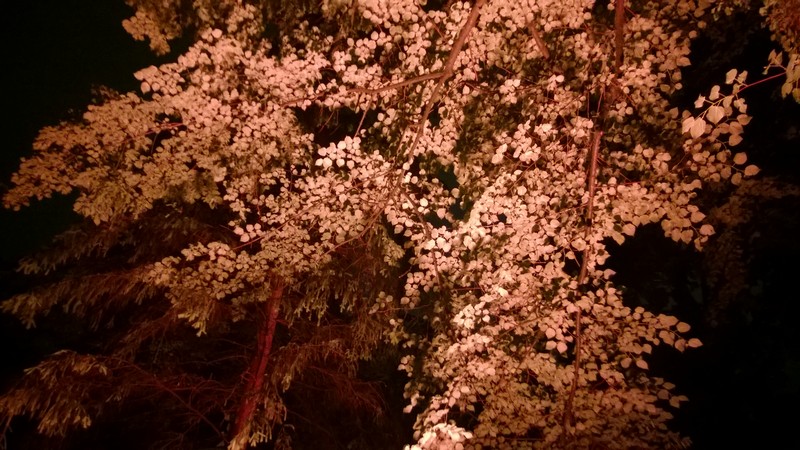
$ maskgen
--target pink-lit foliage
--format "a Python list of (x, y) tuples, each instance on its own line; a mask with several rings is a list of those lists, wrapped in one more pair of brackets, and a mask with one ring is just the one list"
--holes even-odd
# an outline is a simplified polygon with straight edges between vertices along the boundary
[[(690, 43), (711, 19), (751, 5), (742, 1), (480, 0), (432, 7), (416, 0), (333, 0), (275, 8), (274, 2), (194, 1), (189, 15), (177, 0), (129, 0), (137, 12), (123, 27), (158, 53), (169, 53), (169, 41), (197, 29), (197, 41), (170, 63), (137, 71), (140, 91), (115, 94), (88, 108), (81, 121), (44, 128), (34, 144), (35, 154), (21, 165), (3, 202), (16, 209), (33, 199), (76, 192), (75, 210), (104, 232), (76, 255), (27, 260), (25, 270), (39, 273), (117, 244), (114, 231), (159, 215), (164, 222), (177, 221), (190, 205), (200, 205), (227, 222), (152, 260), (138, 260), (128, 273), (136, 304), (147, 305), (151, 298), (167, 298), (168, 312), (203, 334), (224, 322), (232, 327), (274, 315), (287, 331), (343, 311), (355, 311), (349, 341), (333, 336), (319, 344), (355, 365), (383, 341), (402, 348), (401, 370), (408, 374), (406, 412), (416, 416), (414, 448), (662, 448), (686, 446), (688, 441), (667, 428), (674, 409), (687, 399), (671, 382), (649, 374), (648, 358), (656, 345), (682, 350), (702, 345), (677, 318), (625, 307), (605, 265), (607, 242), (622, 243), (645, 224), (660, 224), (667, 238), (701, 249), (715, 231), (694, 200), (706, 184), (740, 184), (759, 172), (736, 147), (750, 118), (739, 91), (747, 86), (746, 74), (734, 71), (687, 111), (669, 102), (681, 87), (681, 68), (691, 64)], [(306, 367), (302, 351), (287, 360), (270, 336), (264, 369), (248, 373), (268, 380), (243, 389), (239, 401), (259, 396), (251, 411), (233, 408), (246, 423), (229, 436), (231, 450), (276, 438), (273, 431), (287, 420), (282, 394)], [(67, 425), (89, 426), (91, 416), (68, 389), (27, 407), (13, 391), (0, 400), (5, 416), (27, 413), (41, 420), (42, 432), (62, 432)], [(29, 324), (56, 304), (90, 315), (110, 293), (79, 298), (46, 290), (13, 297), (2, 306)], [(769, 63), (786, 71), (784, 95), (798, 96), (797, 50), (778, 25), (774, 30), (788, 56), (773, 54)], [(340, 282), (350, 288), (325, 288), (353, 252), (368, 252), (372, 276)], [(311, 113), (336, 121), (339, 114), (351, 114), (345, 133), (324, 124), (308, 125)], [(107, 370), (101, 361), (59, 356), (82, 371)], [(277, 38), (265, 32), (265, 23), (277, 23)], [(45, 363), (30, 374), (54, 369)], [(767, 0), (765, 14), (778, 4)], [(367, 289), (379, 278), (381, 289)]]

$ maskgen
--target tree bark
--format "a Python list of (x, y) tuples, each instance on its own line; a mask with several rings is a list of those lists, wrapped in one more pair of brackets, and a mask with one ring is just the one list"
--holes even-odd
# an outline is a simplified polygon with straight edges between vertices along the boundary
[(262, 392), (267, 364), (271, 353), (272, 344), (277, 322), (280, 301), (282, 297), (284, 285), (282, 281), (278, 281), (273, 287), (269, 301), (263, 305), (264, 318), (259, 327), (257, 342), (257, 350), (251, 361), (245, 392), (236, 415), (231, 441), (229, 445), (229, 450), (246, 450), (249, 445), (250, 429), (256, 410), (258, 401)]

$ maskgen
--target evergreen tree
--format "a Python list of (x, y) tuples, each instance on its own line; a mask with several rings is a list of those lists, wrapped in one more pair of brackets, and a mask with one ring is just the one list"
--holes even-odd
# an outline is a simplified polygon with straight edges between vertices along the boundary
[[(196, 41), (171, 63), (138, 71), (139, 92), (110, 93), (75, 122), (42, 129), (34, 144), (35, 155), (23, 162), (3, 203), (12, 209), (55, 194), (77, 193), (74, 208), (86, 221), (60, 237), (54, 249), (22, 262), (24, 273), (52, 274), (54, 281), (2, 303), (28, 325), (57, 306), (97, 328), (102, 344), (83, 351), (62, 350), (26, 372), (20, 384), (0, 398), (0, 411), (7, 423), (21, 413), (37, 419), (41, 433), (57, 436), (104, 418), (117, 404), (121, 415), (143, 405), (166, 405), (175, 417), (160, 425), (172, 448), (220, 441), (232, 450), (270, 441), (278, 448), (312, 446), (301, 414), (320, 399), (371, 413), (384, 409), (377, 388), (357, 377), (382, 344), (402, 347), (400, 369), (408, 373), (406, 412), (416, 414), (413, 448), (667, 448), (689, 444), (666, 425), (685, 397), (668, 381), (648, 374), (648, 354), (660, 343), (682, 350), (702, 345), (677, 318), (625, 306), (605, 264), (608, 241), (622, 242), (644, 224), (660, 223), (666, 237), (701, 249), (715, 232), (696, 201), (703, 186), (743, 185), (760, 170), (735, 149), (750, 118), (740, 92), (748, 87), (747, 74), (731, 69), (725, 81), (684, 111), (673, 101), (681, 86), (681, 68), (690, 65), (690, 43), (709, 21), (743, 8), (760, 6), (782, 49), (768, 58), (784, 79), (783, 93), (799, 99), (796, 28), (781, 2), (630, 1), (618, 0), (429, 2), (384, 0), (300, 2), (128, 0), (137, 12), (123, 24), (134, 38), (148, 40), (154, 52), (167, 54), (170, 40), (192, 34)], [(369, 445), (353, 437), (349, 445)]]

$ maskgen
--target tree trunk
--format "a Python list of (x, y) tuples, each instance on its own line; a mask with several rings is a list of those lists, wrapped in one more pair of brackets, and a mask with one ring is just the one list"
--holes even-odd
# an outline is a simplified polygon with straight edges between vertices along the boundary
[(270, 300), (263, 305), (264, 318), (259, 327), (258, 335), (257, 350), (251, 362), (245, 391), (237, 412), (231, 441), (229, 445), (229, 450), (246, 450), (249, 445), (250, 428), (263, 387), (266, 369), (270, 354), (278, 316), (280, 302), (284, 287), (281, 280), (272, 289)]

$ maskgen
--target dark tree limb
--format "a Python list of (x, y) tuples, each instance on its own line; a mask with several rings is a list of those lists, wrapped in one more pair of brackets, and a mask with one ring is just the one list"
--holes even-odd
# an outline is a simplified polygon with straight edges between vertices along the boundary
[(256, 412), (257, 404), (262, 392), (265, 378), (266, 367), (270, 357), (273, 339), (277, 323), (280, 302), (283, 295), (284, 286), (282, 280), (278, 280), (272, 288), (271, 297), (263, 306), (264, 318), (259, 328), (257, 350), (252, 359), (244, 394), (240, 403), (236, 416), (229, 450), (246, 450), (249, 445), (250, 428)]

